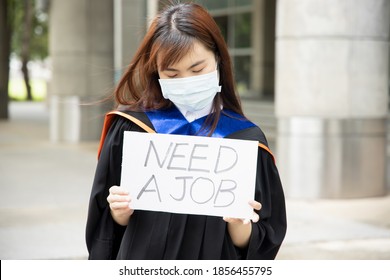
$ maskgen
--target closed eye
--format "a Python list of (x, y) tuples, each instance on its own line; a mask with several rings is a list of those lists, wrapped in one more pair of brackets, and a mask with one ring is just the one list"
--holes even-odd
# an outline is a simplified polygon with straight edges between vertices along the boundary
[(199, 70), (194, 70), (191, 72), (196, 73), (201, 73), (199, 72), (203, 71), (204, 68), (203, 68)]

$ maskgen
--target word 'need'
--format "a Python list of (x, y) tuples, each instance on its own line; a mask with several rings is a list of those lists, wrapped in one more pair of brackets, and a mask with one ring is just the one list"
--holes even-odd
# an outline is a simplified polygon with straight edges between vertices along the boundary
[[(157, 151), (154, 141), (149, 141), (149, 147), (145, 159), (144, 166), (146, 167), (150, 164), (151, 157), (153, 157), (159, 168), (165, 168), (168, 170), (183, 170), (191, 172), (204, 172), (208, 173), (211, 172), (210, 168), (205, 168), (209, 163), (211, 151), (209, 145), (205, 144), (193, 144), (192, 146), (188, 143), (170, 143), (166, 151)], [(238, 160), (238, 153), (234, 148), (220, 145), (217, 154), (214, 166), (213, 171), (216, 174), (231, 170), (236, 164)]]

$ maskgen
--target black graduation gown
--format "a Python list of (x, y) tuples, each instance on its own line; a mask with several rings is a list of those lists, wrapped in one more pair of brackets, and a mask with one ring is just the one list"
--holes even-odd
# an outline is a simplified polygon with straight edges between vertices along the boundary
[[(284, 194), (278, 172), (272, 154), (259, 147), (258, 156), (255, 195), (255, 199), (262, 204), (262, 208), (259, 212), (260, 220), (256, 223), (252, 223), (252, 232), (248, 246), (244, 249), (237, 248), (233, 243), (229, 235), (225, 221), (220, 217), (179, 214), (159, 212), (135, 210), (126, 227), (120, 226), (112, 219), (107, 199), (110, 186), (120, 185), (123, 135), (125, 131), (144, 131), (140, 127), (127, 119), (117, 116), (114, 120), (107, 133), (97, 166), (90, 199), (86, 229), (86, 241), (90, 259), (223, 259), (275, 259), (286, 232), (286, 215)], [(266, 139), (260, 128), (253, 125), (230, 133), (226, 138), (254, 140), (267, 145)], [(187, 129), (186, 134), (194, 134), (187, 128), (199, 130), (199, 127), (187, 122), (177, 109), (173, 109), (175, 117), (181, 120), (169, 119), (173, 116), (168, 114), (160, 124), (169, 128), (171, 124), (182, 123)], [(142, 113), (126, 112), (141, 120), (151, 127), (158, 126), (161, 113), (153, 116)], [(228, 124), (240, 122), (237, 118), (225, 114), (222, 121)], [(197, 120), (198, 124), (203, 120)]]

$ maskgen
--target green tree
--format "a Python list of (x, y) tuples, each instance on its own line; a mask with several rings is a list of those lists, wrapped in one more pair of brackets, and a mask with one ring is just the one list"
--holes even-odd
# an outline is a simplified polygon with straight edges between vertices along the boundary
[(11, 52), (18, 56), (22, 62), (22, 66), (21, 71), (22, 71), (27, 91), (27, 99), (32, 101), (32, 95), (29, 74), (27, 66), (29, 61), (33, 59), (44, 59), (48, 54), (48, 14), (41, 10), (35, 8), (36, 6), (36, 0), (25, 0), (21, 1), (11, 0), (7, 0), (14, 3), (14, 9), (11, 13), (13, 17), (12, 23), (13, 29), (11, 45)]
[(31, 100), (32, 96), (27, 65), (31, 59), (44, 59), (48, 54), (48, 14), (44, 11), (36, 8), (36, 0), (0, 0), (0, 118), (4, 119), (8, 118), (8, 102), (9, 60), (11, 52), (16, 55), (22, 60), (22, 70), (27, 90), (29, 100)]

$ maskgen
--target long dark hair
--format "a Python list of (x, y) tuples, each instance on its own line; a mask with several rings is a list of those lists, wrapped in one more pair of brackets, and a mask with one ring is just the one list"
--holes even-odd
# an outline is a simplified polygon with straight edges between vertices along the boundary
[(158, 80), (157, 55), (163, 64), (162, 69), (174, 64), (191, 51), (195, 39), (216, 55), (222, 90), (214, 99), (213, 108), (214, 112), (206, 121), (211, 133), (215, 130), (221, 111), (221, 106), (237, 113), (243, 115), (240, 99), (236, 92), (231, 61), (226, 43), (216, 23), (210, 14), (200, 5), (193, 3), (182, 3), (167, 7), (154, 18), (145, 36), (126, 71), (120, 80), (114, 94), (116, 102), (120, 105), (124, 105), (134, 110), (152, 110), (166, 108), (172, 105), (171, 101), (163, 98)]

